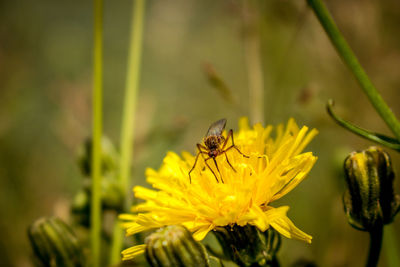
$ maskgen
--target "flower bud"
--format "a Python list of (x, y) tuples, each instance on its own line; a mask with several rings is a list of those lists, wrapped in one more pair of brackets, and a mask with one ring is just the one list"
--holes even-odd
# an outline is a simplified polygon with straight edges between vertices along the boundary
[(267, 266), (273, 263), (276, 259), (275, 257), (280, 247), (280, 236), (274, 229), (270, 228), (264, 232), (261, 232), (256, 226), (247, 225), (243, 227), (235, 225), (234, 226), (218, 227), (214, 233), (221, 244), (224, 254), (228, 256), (229, 258), (240, 266)]
[[(101, 159), (101, 169), (103, 175), (111, 172), (115, 172), (117, 170), (118, 162), (118, 158), (119, 156), (113, 144), (108, 138), (103, 136), (101, 140), (101, 148), (102, 152)], [(88, 138), (82, 146), (79, 151), (78, 159), (78, 163), (82, 172), (86, 176), (91, 176), (92, 168), (91, 169), (92, 159), (92, 139)]]
[(28, 229), (28, 235), (34, 254), (38, 266), (42, 266), (61, 267), (59, 266), (71, 267), (75, 266), (77, 267), (85, 265), (81, 247), (77, 239), (69, 226), (65, 224), (62, 220), (53, 217), (51, 218), (41, 218), (35, 221)]
[(90, 197), (89, 193), (90, 191), (83, 189), (82, 189), (76, 193), (72, 202), (71, 208), (71, 212), (73, 216), (74, 220), (74, 223), (76, 223), (85, 227), (89, 228), (90, 226)]
[(352, 152), (345, 160), (344, 165), (346, 180), (348, 189), (345, 193), (343, 198), (345, 210), (350, 224), (355, 228), (366, 231), (371, 231), (377, 223), (389, 224), (392, 221), (399, 208), (399, 197), (394, 195), (393, 186), (394, 174), (392, 168), (390, 157), (385, 151), (378, 147), (371, 147), (360, 152)]
[(154, 267), (165, 267), (169, 266), (184, 267), (188, 266), (203, 267), (208, 267), (209, 265), (208, 258), (204, 247), (198, 242), (194, 240), (191, 233), (183, 226), (174, 225), (172, 226), (167, 226), (148, 236), (145, 241), (146, 245), (146, 257), (149, 264)]
[[(101, 194), (102, 210), (114, 210), (118, 212), (122, 211), (124, 200), (124, 194), (119, 182), (113, 177), (103, 177), (101, 181)], [(83, 187), (75, 196), (71, 208), (72, 212), (79, 223), (85, 226), (89, 226), (90, 213), (91, 207), (90, 203), (92, 186), (91, 185), (91, 179), (85, 178), (85, 182)]]

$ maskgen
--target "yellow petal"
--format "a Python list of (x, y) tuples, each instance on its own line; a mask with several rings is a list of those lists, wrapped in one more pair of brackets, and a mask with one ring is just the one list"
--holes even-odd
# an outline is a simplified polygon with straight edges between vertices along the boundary
[(136, 215), (130, 214), (121, 214), (117, 217), (121, 220), (128, 221), (135, 221), (137, 217)]
[(133, 235), (140, 232), (151, 229), (157, 227), (157, 226), (150, 227), (148, 226), (144, 226), (137, 223), (128, 223), (123, 225), (126, 229), (126, 235), (128, 236)]
[(307, 242), (307, 243), (311, 243), (312, 238), (313, 237), (303, 232), (295, 226), (291, 220), (286, 216), (280, 218), (273, 221), (270, 225), (277, 231), (284, 236), (288, 238), (291, 238)]
[(302, 152), (304, 149), (318, 133), (318, 130), (314, 129), (312, 129), (306, 136), (299, 146), (295, 152), (296, 155)]
[(207, 226), (204, 226), (200, 228), (196, 231), (193, 234), (193, 238), (198, 241), (199, 241), (203, 240), (208, 233), (209, 232), (214, 228), (214, 225), (211, 224)]
[(122, 251), (122, 259), (124, 260), (128, 260), (132, 259), (138, 255), (144, 253), (146, 246), (146, 245), (142, 244), (144, 245), (139, 245), (132, 247), (129, 248)]
[(243, 131), (249, 130), (249, 121), (247, 117), (241, 117), (239, 120), (239, 128), (242, 132)]
[(285, 195), (292, 190), (303, 180), (304, 180), (315, 163), (317, 159), (318, 158), (314, 156), (310, 153), (306, 154), (304, 154), (300, 155), (301, 160), (297, 163), (297, 166), (293, 169), (292, 174), (285, 177), (284, 182), (280, 187), (275, 189), (276, 191), (272, 194), (274, 194), (270, 201), (274, 201), (280, 198)]

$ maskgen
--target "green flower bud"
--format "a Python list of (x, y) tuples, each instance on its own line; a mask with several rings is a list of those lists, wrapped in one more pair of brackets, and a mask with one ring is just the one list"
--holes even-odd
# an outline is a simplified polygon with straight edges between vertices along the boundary
[(218, 227), (214, 232), (222, 247), (224, 254), (240, 266), (269, 266), (275, 263), (276, 259), (276, 254), (280, 247), (280, 235), (274, 230), (271, 228), (262, 233), (256, 226), (247, 225), (243, 227), (235, 225), (234, 226)]
[(51, 218), (41, 218), (35, 221), (28, 229), (28, 235), (34, 254), (37, 266), (60, 267), (74, 267), (84, 266), (84, 260), (81, 247), (77, 239), (69, 226), (65, 224), (62, 220), (53, 217)]
[[(121, 186), (120, 182), (117, 178), (118, 172), (118, 160), (119, 156), (115, 148), (109, 139), (104, 136), (101, 141), (102, 150), (101, 165), (102, 170), (101, 189), (101, 194), (102, 208), (106, 210), (112, 210), (121, 211), (124, 203), (124, 190)], [(85, 226), (88, 222), (90, 211), (90, 203), (92, 186), (91, 181), (92, 139), (87, 139), (81, 148), (79, 154), (78, 162), (82, 172), (85, 176), (83, 188), (75, 197), (72, 207), (72, 211), (78, 220)]]
[(88, 191), (84, 189), (81, 189), (74, 197), (73, 202), (72, 200), (71, 210), (74, 220), (74, 222), (85, 227), (90, 227), (90, 196)]
[(345, 159), (344, 166), (347, 185), (349, 189), (345, 192), (343, 200), (346, 214), (351, 225), (359, 230), (370, 231), (379, 223), (387, 224), (391, 222), (399, 209), (399, 197), (394, 195), (393, 186), (394, 174), (392, 168), (390, 157), (385, 151), (378, 147), (371, 147), (360, 152), (353, 152)]
[(149, 264), (154, 267), (188, 267), (192, 266), (199, 267), (208, 267), (209, 265), (207, 254), (202, 244), (194, 240), (191, 233), (183, 226), (173, 225), (175, 226), (168, 226), (160, 229), (156, 232), (147, 237), (145, 241), (146, 245), (146, 257)]
[[(102, 210), (114, 210), (118, 212), (122, 211), (124, 200), (124, 194), (119, 182), (113, 177), (103, 177), (101, 181), (101, 194)], [(85, 178), (83, 189), (80, 190), (75, 196), (71, 208), (72, 212), (79, 223), (85, 226), (89, 226), (91, 203), (90, 204), (92, 186), (91, 188), (91, 179)]]
[[(116, 172), (118, 164), (118, 158), (119, 156), (113, 144), (108, 138), (103, 136), (101, 142), (102, 156), (101, 161), (102, 167), (101, 165), (103, 175), (109, 173)], [(86, 176), (91, 176), (92, 152), (92, 139), (86, 139), (84, 145), (80, 149), (78, 155), (78, 163), (82, 172)]]
[(120, 187), (120, 182), (113, 177), (103, 177), (102, 181), (101, 182), (101, 199), (103, 207), (103, 209), (108, 210), (113, 210), (122, 211), (122, 209), (124, 201), (124, 192), (121, 186)]

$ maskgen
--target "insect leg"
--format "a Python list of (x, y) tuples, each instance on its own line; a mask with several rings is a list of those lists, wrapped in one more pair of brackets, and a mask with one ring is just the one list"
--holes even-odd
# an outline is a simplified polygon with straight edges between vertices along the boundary
[(244, 154), (235, 146), (234, 141), (233, 134), (233, 130), (231, 129), (228, 134), (227, 138), (228, 140), (228, 137), (231, 137), (232, 142), (232, 146), (225, 150), (225, 152), (232, 148), (234, 148), (244, 157), (248, 158), (250, 157)]
[(222, 180), (222, 175), (221, 174), (218, 166), (216, 161), (214, 157), (212, 157), (213, 160), (218, 171), (219, 172), (222, 183), (224, 183), (223, 178)]
[(230, 162), (227, 156), (227, 154), (225, 150), (224, 153), (226, 157), (227, 162), (229, 165), (234, 171), (235, 172), (236, 172), (235, 168), (233, 166)]
[(191, 173), (194, 169), (196, 165), (198, 158), (200, 154), (205, 153), (205, 152), (201, 150), (202, 146), (201, 144), (198, 144), (196, 145), (198, 149), (198, 153), (195, 160), (193, 167), (191, 169), (188, 174), (189, 176), (190, 184), (191, 182), (191, 177), (190, 175)]
[(222, 152), (226, 152), (233, 148), (237, 150), (243, 157), (250, 158), (250, 157), (244, 154), (234, 145), (233, 145), (229, 147)]
[(226, 138), (221, 148), (221, 150), (224, 150), (225, 146), (226, 146), (228, 141), (231, 135), (232, 137), (233, 133), (233, 130), (231, 129), (228, 133)]
[[(211, 157), (208, 158), (203, 160), (206, 160), (204, 161), (207, 167), (208, 167), (215, 177), (218, 183), (219, 183), (219, 181), (215, 173), (208, 164), (207, 162), (210, 158), (211, 160)], [(223, 182), (222, 178), (221, 176), (222, 184)], [(204, 159), (204, 156), (203, 157)]]
[(197, 146), (200, 151), (205, 152), (200, 149), (203, 149), (207, 151), (209, 149), (203, 145), (198, 143)]
[[(204, 154), (208, 155), (208, 152), (207, 152), (209, 149), (205, 146), (201, 144), (198, 144), (198, 149), (201, 150), (199, 149), (204, 149), (205, 151), (201, 151), (202, 154)], [(204, 171), (205, 167), (204, 166), (202, 170)]]
[(198, 158), (201, 153), (202, 152), (198, 152), (198, 153), (195, 160), (193, 167), (191, 169), (188, 174), (189, 175), (190, 185), (191, 183), (191, 174), (190, 176), (191, 173), (194, 169), (196, 165)]

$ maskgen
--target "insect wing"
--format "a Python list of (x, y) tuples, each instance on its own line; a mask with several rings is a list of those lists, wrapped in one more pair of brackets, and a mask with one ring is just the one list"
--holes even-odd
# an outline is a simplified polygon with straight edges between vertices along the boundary
[(222, 119), (212, 123), (207, 132), (206, 137), (216, 135), (218, 136), (221, 135), (223, 130), (224, 130), (226, 123), (226, 119)]

